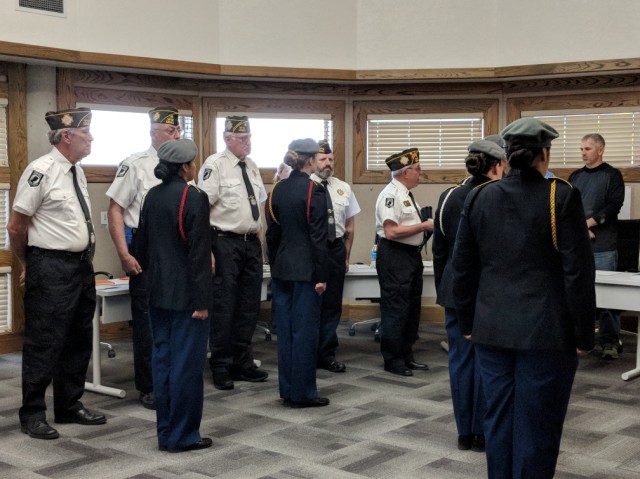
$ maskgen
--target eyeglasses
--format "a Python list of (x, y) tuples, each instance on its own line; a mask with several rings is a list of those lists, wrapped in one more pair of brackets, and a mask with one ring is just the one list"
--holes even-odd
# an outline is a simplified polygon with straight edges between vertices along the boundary
[(246, 144), (250, 143), (251, 137), (251, 135), (241, 136), (239, 136), (233, 135), (232, 138), (241, 143)]
[(179, 126), (169, 126), (165, 128), (154, 128), (153, 131), (156, 132), (163, 132), (169, 135), (173, 135), (177, 132), (180, 133), (181, 131), (181, 127)]

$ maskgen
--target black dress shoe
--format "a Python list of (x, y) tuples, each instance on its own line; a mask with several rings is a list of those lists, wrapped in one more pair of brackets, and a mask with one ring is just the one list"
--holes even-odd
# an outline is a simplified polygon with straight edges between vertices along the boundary
[(414, 370), (429, 370), (429, 368), (427, 364), (420, 363), (413, 361), (408, 361), (405, 363), (408, 368)]
[(385, 365), (384, 369), (388, 372), (398, 375), (403, 376), (413, 376), (413, 372), (408, 368), (404, 366), (400, 365)]
[(251, 367), (249, 368), (235, 371), (231, 373), (231, 378), (234, 380), (252, 382), (260, 382), (265, 381), (268, 377), (268, 372), (264, 370), (260, 369), (256, 367)]
[(153, 392), (145, 393), (140, 392), (139, 400), (143, 407), (152, 410), (156, 410), (156, 404), (155, 395)]
[(474, 436), (472, 435), (459, 435), (458, 438), (458, 442), (457, 446), (459, 450), (470, 450), (472, 447)]
[(290, 408), (303, 408), (318, 407), (322, 407), (326, 406), (330, 404), (330, 399), (322, 397), (316, 397), (318, 398), (308, 400), (298, 401), (290, 401)]
[(50, 426), (45, 419), (30, 419), (25, 423), (21, 423), (21, 431), (26, 434), (33, 438), (40, 439), (55, 439), (59, 437), (58, 431)]
[(285, 407), (291, 407), (291, 399), (287, 398), (283, 398), (282, 401), (282, 405)]
[(215, 388), (219, 390), (230, 390), (234, 389), (234, 384), (232, 378), (228, 372), (221, 372), (217, 373), (213, 373), (213, 383)]
[(203, 437), (199, 441), (188, 446), (183, 447), (174, 449), (168, 449), (168, 452), (173, 453), (178, 453), (183, 452), (203, 449), (208, 448), (212, 446), (212, 439), (207, 437)]
[(319, 365), (319, 368), (321, 368), (334, 373), (342, 373), (346, 371), (346, 366), (344, 363), (340, 362), (334, 360), (328, 363), (323, 363)]
[(485, 440), (484, 435), (474, 435), (473, 438), (473, 442), (471, 448), (473, 451), (478, 452), (485, 452)]
[(105, 424), (107, 421), (105, 415), (95, 414), (83, 407), (75, 411), (68, 411), (63, 414), (55, 416), (55, 422), (59, 424), (68, 423), (75, 423), (83, 425), (98, 425)]

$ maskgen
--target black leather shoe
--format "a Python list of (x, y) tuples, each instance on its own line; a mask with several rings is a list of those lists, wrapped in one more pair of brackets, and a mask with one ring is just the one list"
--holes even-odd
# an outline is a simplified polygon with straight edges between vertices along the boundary
[(25, 423), (21, 423), (21, 431), (26, 434), (33, 438), (40, 439), (55, 439), (59, 437), (58, 431), (50, 426), (45, 419), (30, 419)]
[(398, 365), (385, 365), (384, 369), (386, 371), (396, 375), (405, 376), (413, 376), (413, 372), (408, 368), (404, 366)]
[(212, 439), (207, 437), (203, 437), (197, 442), (185, 447), (173, 449), (168, 449), (168, 453), (178, 453), (183, 452), (203, 449), (208, 448), (212, 446)]
[(69, 411), (61, 415), (56, 415), (55, 422), (59, 424), (68, 423), (75, 423), (83, 425), (99, 425), (104, 424), (108, 421), (104, 415), (94, 414), (85, 408), (81, 408), (75, 411)]
[(269, 376), (267, 371), (260, 369), (256, 367), (251, 367), (249, 368), (235, 371), (230, 374), (233, 380), (252, 382), (261, 382), (266, 380)]
[(213, 383), (215, 388), (219, 390), (230, 390), (234, 389), (234, 384), (230, 374), (227, 372), (219, 372), (217, 373), (213, 373)]
[(408, 361), (404, 364), (406, 364), (407, 368), (414, 370), (429, 370), (429, 368), (427, 364), (420, 363), (413, 361)]
[(282, 401), (282, 405), (285, 407), (291, 407), (291, 400), (288, 398), (283, 398)]
[(139, 400), (143, 407), (152, 410), (156, 410), (156, 405), (155, 396), (154, 392), (144, 393), (140, 392)]
[(473, 451), (478, 452), (485, 452), (485, 440), (484, 435), (474, 435), (473, 438), (473, 442), (471, 448)]
[(319, 368), (321, 368), (334, 373), (342, 373), (346, 371), (346, 366), (344, 363), (340, 362), (334, 360), (329, 363), (323, 363), (319, 365)]
[(472, 447), (474, 436), (472, 435), (461, 435), (459, 436), (458, 437), (458, 441), (457, 446), (459, 450), (470, 450)]
[(330, 399), (322, 397), (316, 397), (318, 398), (308, 400), (300, 401), (290, 401), (290, 408), (303, 408), (318, 407), (322, 407), (326, 406), (330, 404)]

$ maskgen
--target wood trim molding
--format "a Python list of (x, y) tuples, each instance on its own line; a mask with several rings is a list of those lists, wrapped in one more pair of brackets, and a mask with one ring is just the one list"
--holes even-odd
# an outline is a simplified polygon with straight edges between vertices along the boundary
[[(499, 127), (499, 100), (497, 99), (436, 100), (362, 101), (354, 102), (354, 131), (353, 154), (354, 161), (353, 170), (353, 183), (375, 184), (388, 183), (390, 178), (389, 171), (374, 170), (367, 170), (366, 163), (367, 140), (366, 136), (367, 126), (367, 115), (372, 114), (383, 114), (422, 113), (426, 114), (441, 113), (473, 113), (482, 112), (485, 120), (485, 135), (498, 133)], [(465, 169), (444, 169), (442, 170), (424, 170), (422, 174), (421, 183), (456, 183), (467, 176)]]
[(640, 58), (578, 61), (556, 63), (500, 67), (468, 68), (361, 70), (228, 65), (146, 57), (88, 52), (3, 41), (0, 41), (0, 54), (19, 59), (28, 59), (59, 62), (74, 66), (84, 65), (94, 67), (114, 67), (138, 71), (161, 72), (170, 72), (178, 74), (215, 76), (328, 80), (351, 82), (359, 81), (418, 80), (500, 79), (533, 76), (569, 76), (581, 74), (596, 74), (618, 72), (631, 72), (640, 70)]

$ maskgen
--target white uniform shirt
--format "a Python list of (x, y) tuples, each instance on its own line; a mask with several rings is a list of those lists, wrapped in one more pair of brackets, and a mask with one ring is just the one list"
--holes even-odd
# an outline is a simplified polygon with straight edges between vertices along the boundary
[[(29, 163), (19, 181), (13, 206), (13, 210), (32, 218), (28, 230), (28, 245), (48, 249), (78, 252), (86, 250), (89, 242), (89, 235), (83, 212), (73, 184), (73, 177), (70, 170), (73, 165), (54, 147), (51, 152)], [(76, 175), (79, 186), (89, 209), (91, 209), (86, 177), (81, 167), (76, 164)]]
[[(409, 190), (401, 183), (394, 178), (382, 191), (378, 197), (376, 204), (376, 232), (380, 238), (385, 238), (383, 225), (385, 220), (390, 220), (401, 226), (408, 226), (418, 224), (422, 222), (418, 213), (409, 195)], [(424, 235), (423, 231), (418, 233), (401, 239), (396, 239), (397, 242), (415, 246), (419, 246), (423, 243)]]
[(124, 221), (125, 225), (131, 228), (138, 228), (139, 217), (144, 197), (151, 188), (162, 182), (154, 176), (154, 169), (159, 162), (156, 150), (151, 146), (147, 151), (136, 153), (128, 157), (121, 164), (115, 178), (106, 195), (113, 200), (124, 209)]
[[(358, 214), (361, 210), (354, 194), (349, 184), (332, 176), (327, 179), (327, 189), (330, 195), (334, 212), (334, 216), (336, 228), (336, 238), (344, 237), (346, 220)], [(315, 181), (320, 183), (324, 180), (314, 173), (310, 177)]]
[[(206, 159), (198, 174), (198, 187), (208, 194), (210, 206), (210, 225), (220, 230), (239, 234), (256, 233), (261, 229), (261, 219), (253, 220), (253, 217), (247, 191), (238, 158), (227, 149), (222, 152), (212, 155)], [(248, 157), (244, 160), (246, 164), (246, 171), (258, 202), (258, 208), (260, 212), (267, 196), (257, 165)]]

